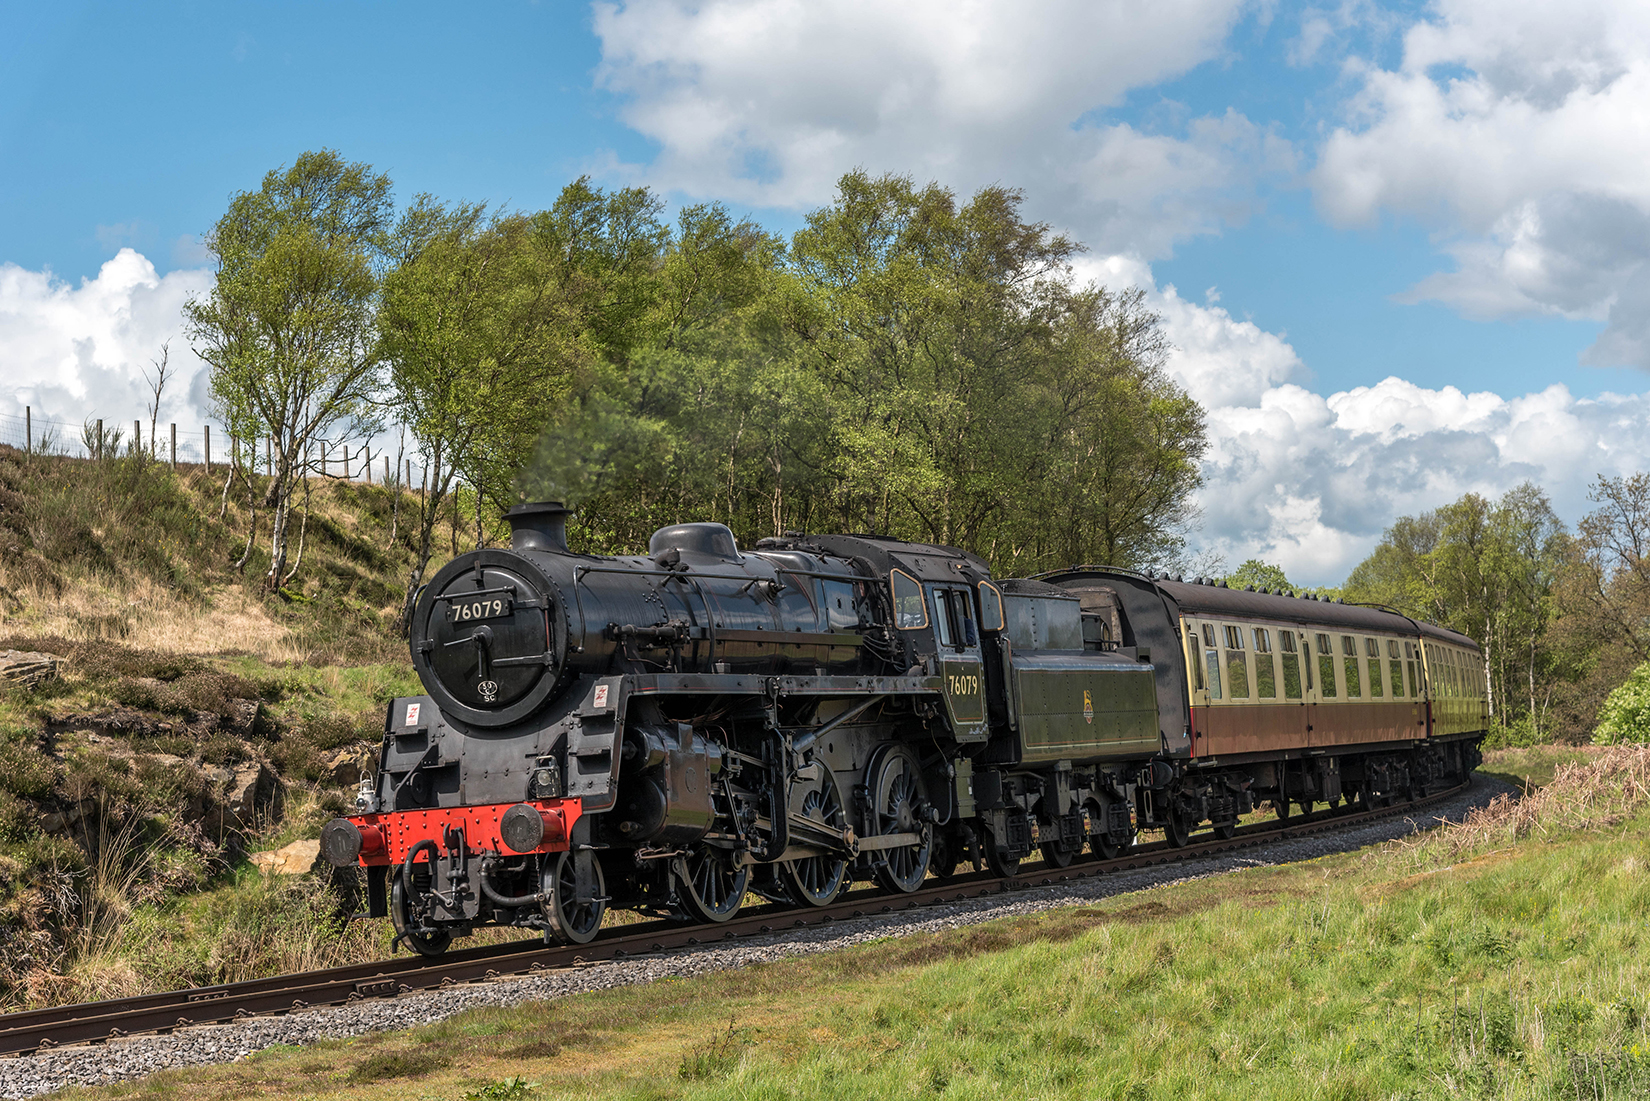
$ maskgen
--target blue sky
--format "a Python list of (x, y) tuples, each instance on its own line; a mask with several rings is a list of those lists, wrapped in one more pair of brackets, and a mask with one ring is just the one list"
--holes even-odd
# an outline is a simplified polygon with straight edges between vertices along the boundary
[[(715, 199), (786, 232), (853, 166), (938, 179), (962, 192), (994, 181), (1024, 188), (1028, 210), (1091, 244), (1079, 275), (1146, 286), (1180, 349), (1170, 369), (1210, 410), (1212, 445), (1198, 550), (1234, 562), (1260, 554), (1310, 582), (1338, 580), (1396, 515), (1535, 478), (1573, 521), (1592, 477), (1640, 469), (1650, 456), (1643, 369), (1650, 364), (1650, 279), (1640, 253), (1650, 234), (1650, 26), (1634, 6), (1539, 1), (1321, 5), (1209, 0), (881, 5), (858, 0), (638, 0), (625, 4), (68, 4), (0, 6), (0, 414), (25, 404), (75, 423), (92, 407), (129, 417), (152, 349), (177, 334), (176, 306), (210, 282), (199, 242), (230, 196), (306, 149), (329, 146), (390, 173), (403, 200), (420, 191), (536, 209), (580, 173), (609, 185), (645, 183), (675, 201)], [(199, 378), (174, 414), (187, 422), (208, 417)]]

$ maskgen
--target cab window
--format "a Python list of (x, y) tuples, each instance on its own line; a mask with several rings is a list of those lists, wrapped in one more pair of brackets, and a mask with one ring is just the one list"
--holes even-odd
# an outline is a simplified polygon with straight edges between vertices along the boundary
[(1004, 616), (1001, 593), (988, 582), (981, 582), (978, 587), (981, 613), (979, 624), (981, 631), (999, 631), (1004, 629)]
[(922, 629), (929, 625), (920, 584), (913, 578), (898, 569), (891, 572), (891, 584), (895, 614), (896, 628), (906, 630)]

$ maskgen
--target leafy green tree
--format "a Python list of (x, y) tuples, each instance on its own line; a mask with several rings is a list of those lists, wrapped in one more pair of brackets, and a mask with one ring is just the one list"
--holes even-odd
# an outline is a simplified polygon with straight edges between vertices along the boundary
[(585, 313), (576, 294), (569, 295), (558, 249), (527, 216), (487, 217), (480, 206), (460, 205), (449, 209), (422, 195), (402, 217), (395, 236), (398, 262), (385, 278), (377, 323), (380, 351), (388, 366), (389, 400), (399, 418), (413, 433), (429, 474), (414, 535), (415, 548), (404, 599), (403, 628), (432, 555), (437, 518), (462, 478), (473, 490), (480, 543), (484, 504), (496, 512), (512, 503), (514, 480), (577, 373), (591, 360)]
[(290, 531), (294, 500), (305, 483), (311, 444), (342, 426), (361, 432), (373, 426), (380, 377), (373, 323), (385, 238), (392, 216), (389, 178), (360, 163), (348, 163), (332, 150), (305, 153), (291, 165), (267, 173), (258, 191), (237, 193), (205, 241), (218, 266), (215, 287), (205, 298), (191, 301), (184, 309), (195, 351), (209, 364), (212, 400), (232, 433), (254, 450), (260, 438), (269, 441), (274, 464), (264, 498), (273, 515), (266, 587), (275, 590), (289, 583)]
[(1258, 591), (1276, 589), (1284, 591), (1294, 591), (1298, 588), (1289, 581), (1284, 570), (1280, 567), (1251, 557), (1225, 578), (1228, 587), (1241, 589), (1247, 586), (1252, 586)]
[(1650, 741), (1650, 663), (1640, 663), (1626, 679), (1611, 692), (1599, 710), (1593, 741), (1598, 744), (1643, 744)]
[(1345, 586), (1346, 600), (1389, 605), (1405, 614), (1449, 627), (1473, 638), (1482, 648), (1493, 721), (1505, 727), (1526, 720), (1539, 735), (1549, 699), (1552, 652), (1547, 633), (1553, 612), (1552, 596), (1565, 546), (1565, 534), (1543, 491), (1527, 482), (1494, 501), (1470, 492), (1455, 502), (1421, 516), (1400, 518), (1386, 533), (1374, 552), (1354, 569)]

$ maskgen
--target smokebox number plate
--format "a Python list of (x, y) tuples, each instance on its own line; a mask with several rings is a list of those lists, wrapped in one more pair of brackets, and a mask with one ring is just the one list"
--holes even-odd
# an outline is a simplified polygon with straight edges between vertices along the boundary
[(469, 622), (511, 616), (513, 609), (513, 599), (508, 596), (485, 596), (481, 597), (449, 599), (448, 618), (450, 622)]

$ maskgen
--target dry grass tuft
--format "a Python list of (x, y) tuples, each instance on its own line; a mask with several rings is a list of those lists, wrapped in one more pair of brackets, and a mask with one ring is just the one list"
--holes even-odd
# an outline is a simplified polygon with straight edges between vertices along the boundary
[(1451, 859), (1508, 845), (1530, 837), (1544, 837), (1555, 832), (1593, 828), (1609, 828), (1650, 806), (1650, 747), (1644, 746), (1589, 747), (1586, 758), (1560, 765), (1551, 782), (1518, 798), (1503, 794), (1487, 806), (1473, 810), (1460, 824), (1397, 843), (1432, 858)]

